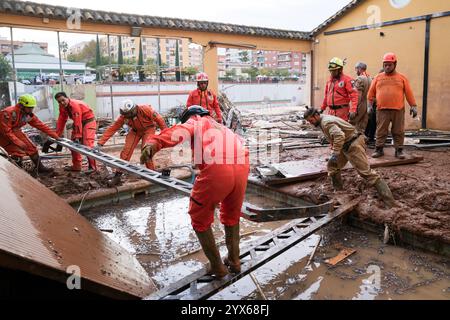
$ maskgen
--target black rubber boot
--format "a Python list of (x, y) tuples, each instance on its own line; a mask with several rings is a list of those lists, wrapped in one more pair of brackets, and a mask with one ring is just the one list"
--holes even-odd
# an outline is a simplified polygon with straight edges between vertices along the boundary
[(226, 244), (228, 251), (228, 257), (224, 259), (224, 263), (229, 269), (233, 273), (241, 273), (240, 251), (239, 244), (240, 240), (239, 231), (239, 224), (233, 226), (225, 226), (225, 236)]
[(397, 149), (396, 149), (395, 153), (395, 157), (399, 159), (405, 159), (405, 154), (403, 152), (403, 148), (399, 148)]
[(210, 268), (209, 273), (219, 279), (222, 278), (228, 274), (228, 271), (226, 267), (223, 263), (221, 259), (220, 254), (217, 248), (212, 230), (210, 227), (209, 229), (203, 232), (196, 232), (196, 234), (203, 250), (210, 263)]
[(372, 158), (378, 158), (384, 156), (384, 154), (383, 147), (376, 147), (376, 149), (374, 153), (372, 154)]
[(47, 173), (51, 173), (55, 170), (54, 169), (45, 167), (42, 163), (40, 159), (39, 154), (35, 154), (31, 156), (30, 157), (36, 168), (38, 173), (43, 173), (43, 174)]

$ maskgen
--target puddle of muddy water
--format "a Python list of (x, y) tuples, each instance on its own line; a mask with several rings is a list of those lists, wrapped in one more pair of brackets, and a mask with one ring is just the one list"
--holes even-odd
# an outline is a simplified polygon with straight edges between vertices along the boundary
[[(323, 240), (310, 265), (306, 267), (311, 254), (320, 238), (319, 234), (313, 235), (307, 239), (255, 271), (253, 273), (267, 298), (271, 300), (383, 300), (392, 299), (450, 299), (450, 261), (442, 257), (415, 250), (383, 245), (376, 235), (348, 227), (341, 227), (339, 231), (331, 230), (325, 230), (321, 232), (324, 239), (332, 235), (333, 241)], [(232, 300), (243, 299), (262, 299), (250, 277), (248, 275), (211, 298)], [(358, 251), (334, 267), (327, 265), (324, 261), (329, 258), (336, 256), (344, 246)]]
[[(309, 267), (305, 268), (307, 262), (319, 239), (320, 235), (314, 235), (253, 272), (268, 299), (286, 300), (307, 299), (450, 299), (450, 261), (438, 256), (392, 246), (384, 246), (377, 236), (349, 227), (340, 227), (337, 231), (327, 229), (321, 232), (323, 239)], [(98, 229), (112, 229), (113, 233), (107, 233), (109, 237), (134, 254), (155, 282), (160, 288), (171, 284), (200, 269), (207, 261), (201, 250), (187, 214), (189, 198), (172, 192), (160, 192), (139, 200), (129, 200), (116, 205), (92, 209), (83, 213)], [(250, 277), (246, 276), (214, 296), (211, 299), (261, 299)], [(261, 236), (284, 225), (287, 221), (255, 223), (241, 218), (241, 247)], [(355, 248), (356, 253), (334, 267), (328, 266), (324, 261), (328, 258), (336, 256), (343, 247)], [(222, 255), (226, 254), (223, 229), (216, 216), (213, 230)], [(260, 204), (264, 206), (268, 203), (262, 200)], [(257, 198), (250, 196), (252, 202)]]
[[(173, 192), (158, 192), (138, 201), (132, 200), (125, 201), (115, 205), (101, 207), (82, 212), (98, 229), (113, 230), (108, 236), (130, 252), (135, 254), (137, 258), (159, 287), (168, 285), (202, 268), (207, 261), (201, 250), (198, 241), (190, 223), (188, 212), (189, 198)], [(243, 245), (283, 225), (283, 221), (263, 223), (255, 223), (241, 218), (241, 233), (242, 237), (241, 244)], [(222, 255), (226, 254), (223, 228), (216, 215), (213, 227), (214, 233)]]

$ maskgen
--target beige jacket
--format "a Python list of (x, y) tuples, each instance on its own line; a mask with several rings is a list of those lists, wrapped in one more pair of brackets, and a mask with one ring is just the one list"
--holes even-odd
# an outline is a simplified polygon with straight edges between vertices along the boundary
[(344, 143), (356, 136), (357, 132), (354, 126), (338, 117), (330, 115), (323, 115), (322, 113), (320, 127), (328, 141), (332, 144), (332, 149), (335, 154), (339, 154), (342, 150)]

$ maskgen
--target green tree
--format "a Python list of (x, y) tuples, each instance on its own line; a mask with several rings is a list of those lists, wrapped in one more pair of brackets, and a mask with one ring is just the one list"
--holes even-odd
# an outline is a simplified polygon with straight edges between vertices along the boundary
[[(123, 54), (122, 43), (122, 38), (120, 35), (118, 38), (118, 63), (119, 67), (124, 64)], [(124, 79), (123, 74), (119, 72), (119, 81), (123, 81)]]
[(177, 39), (176, 41), (176, 45), (175, 58), (176, 76), (176, 81), (181, 81), (180, 63), (179, 50), (179, 43)]
[(146, 76), (150, 76), (156, 74), (157, 72), (157, 62), (152, 58), (148, 58), (145, 63), (144, 68), (144, 73)]
[(67, 59), (68, 43), (65, 41), (61, 41), (60, 44), (60, 50), (62, 51), (64, 59)]
[(248, 74), (251, 80), (257, 79), (256, 78), (256, 77), (259, 73), (259, 72), (258, 68), (254, 67), (250, 67), (252, 68), (247, 68), (242, 70), (244, 74), (245, 73)]
[(145, 78), (144, 69), (143, 53), (142, 38), (140, 38), (139, 41), (139, 52), (138, 63), (138, 67), (139, 81), (142, 82), (143, 82)]
[(1, 54), (0, 55), (0, 81), (5, 81), (11, 79), (12, 73), (12, 68), (8, 60)]
[(242, 63), (246, 63), (249, 62), (249, 52), (247, 51), (240, 51), (239, 54), (239, 59), (240, 59)]
[(196, 67), (190, 66), (188, 67), (184, 67), (182, 70), (183, 74), (189, 76), (189, 77), (193, 76), (198, 73), (198, 68)]

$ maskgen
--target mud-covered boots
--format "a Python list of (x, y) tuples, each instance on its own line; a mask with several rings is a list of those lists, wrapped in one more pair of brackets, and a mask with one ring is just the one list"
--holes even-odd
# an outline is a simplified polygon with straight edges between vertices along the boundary
[(395, 201), (393, 197), (392, 193), (389, 187), (386, 182), (382, 179), (381, 178), (376, 182), (375, 187), (378, 193), (378, 194), (386, 206), (387, 208), (391, 208), (395, 205)]
[(225, 226), (225, 236), (226, 244), (228, 251), (228, 256), (224, 260), (225, 265), (227, 266), (232, 273), (240, 273), (241, 271), (240, 253), (239, 244), (240, 240), (239, 231), (239, 224), (233, 226)]
[(228, 271), (226, 267), (223, 263), (221, 259), (220, 254), (217, 248), (212, 230), (210, 227), (209, 229), (203, 232), (196, 232), (196, 234), (203, 250), (210, 263), (209, 274), (218, 278), (222, 278), (228, 274)]
[(403, 153), (403, 149), (401, 148), (397, 148), (395, 151), (395, 157), (399, 159), (405, 159), (405, 154)]
[(379, 158), (383, 156), (384, 156), (384, 154), (383, 147), (376, 147), (375, 152), (372, 154), (372, 158)]
[(330, 176), (333, 188), (335, 191), (339, 191), (343, 190), (343, 182), (342, 177), (340, 173), (333, 175)]
[(54, 169), (46, 167), (43, 165), (39, 156), (37, 153), (31, 156), (30, 157), (30, 158), (34, 164), (38, 173), (43, 173), (43, 174), (47, 173), (51, 173), (55, 170)]

